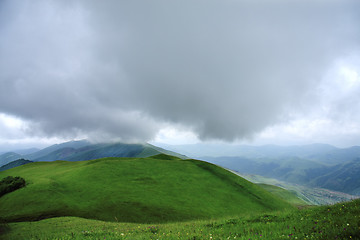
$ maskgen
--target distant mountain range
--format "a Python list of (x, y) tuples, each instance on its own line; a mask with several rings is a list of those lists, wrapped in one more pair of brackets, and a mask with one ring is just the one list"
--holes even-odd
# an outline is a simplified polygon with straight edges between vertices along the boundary
[(253, 146), (217, 144), (199, 144), (174, 146), (168, 145), (162, 145), (163, 149), (150, 144), (100, 143), (94, 144), (85, 140), (80, 141), (72, 141), (54, 145), (40, 150), (31, 149), (0, 154), (0, 171), (22, 165), (31, 162), (64, 160), (69, 161), (80, 161), (110, 157), (147, 157), (163, 153), (185, 159), (188, 156), (207, 161), (243, 174), (254, 174), (287, 182), (299, 184), (309, 187), (323, 188), (355, 195), (360, 195), (360, 147), (356, 146), (343, 149), (324, 144), (316, 144), (300, 146), (277, 146), (273, 145), (259, 146)]
[(342, 163), (330, 166), (306, 159), (297, 158), (297, 157), (266, 159), (254, 159), (239, 157), (218, 157), (214, 158), (210, 157), (204, 157), (202, 159), (236, 171), (245, 174), (254, 174), (277, 179), (292, 183), (301, 184), (307, 186), (324, 188), (355, 195), (360, 195), (360, 158), (356, 158)]
[(356, 146), (341, 149), (327, 144), (315, 144), (299, 146), (278, 146), (274, 145), (256, 146), (233, 145), (227, 144), (193, 144), (191, 145), (179, 145), (175, 146), (167, 145), (160, 145), (166, 148), (180, 153), (216, 164), (243, 174), (255, 174), (270, 178), (273, 178), (292, 183), (301, 184), (306, 186), (323, 188), (355, 195), (360, 195), (360, 147)]
[(207, 144), (201, 143), (199, 144), (177, 145), (172, 145), (160, 144), (159, 146), (175, 152), (179, 152), (193, 158), (216, 157), (242, 157), (252, 159), (259, 159), (263, 158), (270, 159), (278, 159), (280, 158), (285, 159), (291, 157), (295, 157), (309, 160), (327, 165), (332, 165), (342, 163), (360, 157), (360, 146), (355, 146), (347, 148), (339, 148), (326, 144), (312, 144), (306, 145), (284, 146), (273, 145), (255, 146), (242, 145), (222, 144)]
[(311, 180), (309, 185), (312, 186), (320, 186), (320, 187), (357, 195), (360, 195), (360, 158), (355, 159), (332, 167), (328, 167), (324, 169), (318, 169), (325, 173), (318, 176)]
[(0, 167), (0, 171), (3, 171), (16, 167), (30, 163), (34, 162), (32, 161), (31, 161), (23, 159), (20, 159), (13, 161), (4, 165)]
[(8, 170), (8, 166), (14, 167), (22, 165), (24, 161), (17, 161), (20, 159), (28, 160), (32, 162), (64, 160), (69, 161), (80, 161), (96, 159), (107, 157), (147, 157), (163, 153), (181, 158), (187, 158), (186, 156), (151, 145), (146, 143), (142, 144), (111, 143), (100, 143), (94, 144), (86, 140), (72, 141), (53, 145), (43, 149), (35, 151), (31, 151), (26, 154), (19, 154), (24, 151), (4, 153), (0, 155), (0, 171), (6, 170), (2, 168), (6, 165)]

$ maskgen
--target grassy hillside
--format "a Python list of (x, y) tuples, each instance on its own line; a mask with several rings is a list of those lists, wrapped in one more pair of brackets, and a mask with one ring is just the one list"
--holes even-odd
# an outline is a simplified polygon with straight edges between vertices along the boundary
[(360, 200), (338, 204), (330, 206), (314, 207), (301, 210), (295, 210), (273, 213), (265, 213), (211, 220), (156, 224), (114, 223), (86, 219), (73, 217), (64, 217), (48, 219), (37, 222), (32, 222), (12, 223), (5, 226), (5, 232), (2, 236), (0, 232), (0, 238), (6, 240), (29, 239), (60, 239), (64, 240), (77, 239), (127, 239), (131, 240), (154, 239), (167, 239), (171, 240), (186, 239), (241, 239), (248, 240), (263, 239), (270, 240), (293, 239), (359, 239), (360, 233)]
[(136, 157), (146, 157), (154, 155), (156, 155), (157, 154), (153, 154), (146, 151), (149, 151), (160, 152), (160, 153), (168, 155), (177, 157), (181, 159), (190, 159), (186, 155), (180, 154), (176, 152), (170, 151), (166, 149), (162, 148), (161, 148), (147, 143), (143, 145), (147, 148), (141, 153), (141, 154)]
[(259, 187), (219, 167), (205, 162), (194, 160), (182, 160), (172, 157), (168, 158), (163, 155), (157, 157), (143, 158), (110, 158), (77, 162), (58, 161), (52, 162), (37, 162), (0, 172), (0, 178), (10, 175), (23, 177), (29, 185), (23, 188), (8, 194), (0, 198), (0, 216), (8, 221), (38, 220), (45, 218), (60, 216), (73, 216), (110, 221), (137, 222), (155, 222), (178, 221), (219, 217), (288, 209), (293, 207)]
[(295, 191), (290, 191), (280, 187), (272, 185), (266, 184), (257, 184), (266, 190), (276, 195), (285, 201), (286, 201), (292, 204), (292, 205), (299, 206), (309, 205), (308, 203), (298, 197)]

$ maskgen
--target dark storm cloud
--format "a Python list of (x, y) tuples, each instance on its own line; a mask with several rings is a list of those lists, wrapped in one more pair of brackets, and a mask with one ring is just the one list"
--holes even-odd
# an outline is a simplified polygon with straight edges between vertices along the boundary
[(179, 124), (190, 128), (203, 139), (217, 139), (230, 140), (249, 137), (266, 127), (279, 121), (286, 120), (288, 110), (298, 108), (334, 61), (359, 49), (359, 3), (352, 1), (239, 1), (232, 0), (183, 1), (40, 1), (3, 1), (0, 6), (0, 85), (0, 112), (14, 115), (32, 122), (32, 134), (72, 136), (85, 133), (92, 136), (119, 137), (125, 140), (150, 140), (164, 124)]

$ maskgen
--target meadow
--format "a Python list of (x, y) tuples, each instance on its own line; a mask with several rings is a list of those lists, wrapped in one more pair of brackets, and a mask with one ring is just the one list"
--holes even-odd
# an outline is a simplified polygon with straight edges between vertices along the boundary
[(28, 182), (25, 187), (0, 197), (0, 216), (11, 222), (18, 221), (33, 221), (52, 217), (71, 216), (108, 221), (135, 222), (143, 223), (148, 222), (158, 222), (180, 221), (215, 218), (247, 213), (291, 209), (291, 205), (254, 184), (234, 174), (215, 165), (196, 160), (183, 160), (166, 155), (159, 155), (148, 158), (109, 158), (94, 160), (74, 162), (63, 161), (45, 162), (36, 162), (0, 172), (0, 178), (8, 176), (22, 176)]
[(72, 239), (189, 239), (244, 239), (248, 240), (263, 239), (360, 239), (360, 200), (355, 200), (350, 202), (337, 204), (332, 206), (310, 207), (300, 210), (290, 210), (279, 212), (273, 212), (258, 214), (248, 214), (236, 217), (228, 218), (221, 218), (210, 220), (197, 220), (181, 222), (154, 224), (124, 223), (110, 222), (86, 219), (75, 217), (66, 217), (52, 218), (35, 222), (28, 222), (10, 223), (3, 226), (4, 233), (0, 235), (1, 239), (61, 239), (65, 240)]
[(0, 197), (0, 239), (141, 239), (307, 239), (360, 239), (360, 200), (325, 206), (310, 206), (296, 198), (295, 194), (274, 186), (254, 184), (218, 166), (197, 160), (185, 160), (163, 154), (146, 158), (109, 158), (76, 162), (59, 161), (31, 163), (1, 172), (0, 179), (9, 176), (22, 176), (26, 181), (26, 186)]

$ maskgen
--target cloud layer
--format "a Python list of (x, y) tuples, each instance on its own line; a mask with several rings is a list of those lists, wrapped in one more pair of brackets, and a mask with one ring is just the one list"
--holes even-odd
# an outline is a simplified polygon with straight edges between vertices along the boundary
[[(12, 0), (0, 2), (0, 112), (21, 118), (31, 123), (26, 133), (32, 135), (73, 137), (82, 136), (102, 139), (119, 138), (123, 140), (151, 140), (162, 128), (174, 125), (193, 131), (203, 140), (218, 139), (230, 141), (250, 137), (267, 127), (289, 120), (295, 111), (305, 113), (322, 100), (316, 92), (323, 82), (324, 77), (337, 60), (359, 53), (360, 39), (359, 17), (360, 5), (359, 1), (269, 1), (201, 0), (170, 1), (166, 0), (98, 1), (22, 1)], [(353, 111), (340, 106), (336, 112), (340, 114)]]

